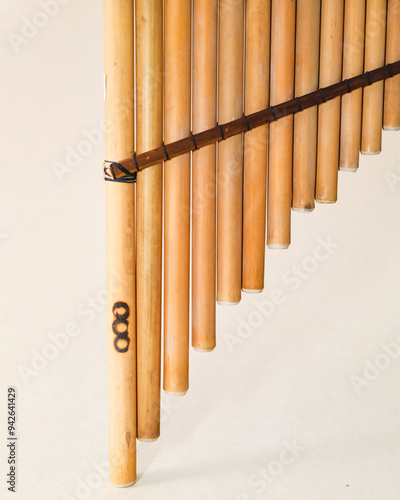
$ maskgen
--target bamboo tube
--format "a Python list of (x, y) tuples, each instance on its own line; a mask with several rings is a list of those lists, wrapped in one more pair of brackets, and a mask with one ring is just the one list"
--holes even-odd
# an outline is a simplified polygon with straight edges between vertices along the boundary
[[(292, 206), (293, 210), (301, 212), (309, 212), (314, 209), (317, 145), (317, 108), (315, 107), (296, 114), (294, 118), (293, 171), (293, 195)], [(320, 24), (320, 0), (298, 0), (297, 5), (296, 36), (295, 96), (299, 96), (314, 91), (318, 89), (319, 54)]]
[[(192, 191), (193, 195), (192, 210), (192, 344), (194, 349), (201, 351), (212, 351), (216, 344), (216, 227), (216, 148), (215, 144), (193, 153), (192, 160)], [(217, 41), (218, 19), (218, 0), (194, 0), (193, 29), (193, 134), (217, 125)]]
[[(293, 116), (289, 116), (270, 124), (269, 147), (268, 188), (268, 206), (267, 217), (268, 221), (267, 242), (269, 249), (280, 249), (287, 248), (290, 243), (290, 230), (292, 191), (292, 153), (293, 131)], [(271, 25), (271, 67), (270, 102), (272, 106), (286, 100), (292, 99), (294, 92), (295, 25), (296, 2), (288, 0), (272, 0)]]
[[(372, 155), (381, 153), (383, 114), (383, 107), (384, 85), (383, 81), (364, 88), (364, 91), (361, 150), (362, 154)], [(383, 65), (385, 61), (386, 10), (387, 8), (387, 0), (367, 0), (366, 17), (366, 25), (365, 58), (364, 69), (366, 72)]]
[[(145, 441), (153, 441), (160, 436), (160, 384), (161, 356), (161, 295), (162, 273), (162, 164), (158, 164), (147, 170), (137, 174), (137, 342), (137, 383), (138, 439)], [(163, 0), (136, 0), (136, 131), (136, 152), (140, 153), (162, 145), (163, 128)]]
[[(110, 482), (117, 486), (128, 486), (136, 481), (136, 337), (135, 298), (135, 216), (134, 210), (135, 196), (134, 184), (107, 182), (107, 276), (109, 287), (107, 309), (108, 335), (109, 407), (109, 432)], [(112, 161), (123, 157), (132, 156), (134, 145), (134, 107), (133, 103), (134, 75), (133, 4), (132, 0), (104, 0), (106, 98), (105, 102), (106, 124), (106, 159)]]
[[(243, 134), (219, 142), (218, 151), (218, 198), (217, 221), (218, 225), (217, 236), (217, 300), (220, 305), (233, 305), (239, 303), (241, 299), (242, 249), (242, 203), (243, 173)], [(220, 0), (219, 31), (219, 121), (221, 123), (243, 116), (243, 69), (244, 35), (244, 0)]]
[[(316, 176), (316, 201), (320, 203), (333, 203), (337, 201), (337, 193), (339, 158), (340, 124), (340, 112), (341, 104), (340, 97), (319, 106), (318, 115), (317, 171)], [(322, 0), (321, 13), (321, 35), (320, 58), (320, 79), (319, 86), (322, 88), (340, 81), (342, 72), (343, 19), (344, 0)]]
[[(359, 155), (361, 144), (362, 102), (362, 89), (358, 89), (342, 97), (341, 110), (341, 128), (339, 169), (343, 171), (356, 172), (359, 165)], [(364, 60), (364, 48), (365, 14), (366, 0), (345, 0), (344, 29), (343, 64), (343, 79), (348, 79), (363, 72)]]
[[(384, 130), (391, 131), (400, 130), (400, 76), (398, 75), (388, 79), (385, 83), (384, 114)], [(392, 63), (400, 59), (400, 0), (388, 0), (387, 30), (386, 53), (386, 64)]]
[[(244, 177), (243, 200), (243, 242), (242, 283), (243, 291), (256, 293), (262, 291), (264, 286), (264, 272), (266, 229), (266, 207), (268, 136), (268, 125), (246, 132), (244, 140)], [(269, 99), (270, 30), (270, 24), (271, 4), (270, 0), (248, 0), (246, 4), (246, 41), (245, 70), (245, 115), (249, 114), (268, 107)]]
[[(189, 312), (190, 246), (190, 154), (171, 160), (165, 170), (164, 185), (165, 202), (164, 253), (164, 389), (167, 393), (182, 395), (188, 391)], [(165, 104), (165, 141), (170, 142), (184, 137), (190, 134), (191, 92), (191, 0), (165, 0), (165, 88), (164, 92)]]

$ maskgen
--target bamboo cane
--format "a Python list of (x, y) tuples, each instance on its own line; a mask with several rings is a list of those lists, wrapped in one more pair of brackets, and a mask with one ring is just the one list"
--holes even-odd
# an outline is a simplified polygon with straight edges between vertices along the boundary
[[(361, 152), (363, 154), (370, 155), (379, 154), (381, 150), (383, 118), (383, 107), (384, 85), (383, 80), (363, 89), (363, 112), (362, 129)], [(385, 45), (387, 4), (387, 0), (367, 0), (366, 17), (365, 63), (363, 68), (366, 72), (384, 64), (385, 60)]]
[[(215, 326), (216, 318), (216, 149), (215, 144), (193, 153), (192, 162), (192, 190), (193, 196), (192, 209), (192, 345), (194, 349), (201, 351), (212, 351), (216, 344)], [(217, 121), (217, 42), (218, 20), (218, 0), (194, 0), (193, 25), (193, 133), (200, 132), (216, 125)]]
[[(137, 389), (138, 439), (145, 441), (152, 441), (158, 438), (160, 431), (160, 381), (161, 359), (161, 294), (162, 272), (162, 163), (137, 175), (137, 350)], [(162, 144), (163, 130), (163, 5), (162, 0), (136, 0), (136, 151), (140, 153)]]
[[(385, 82), (384, 113), (384, 130), (391, 131), (400, 130), (400, 76), (398, 75), (393, 77)], [(386, 64), (392, 63), (400, 59), (400, 0), (388, 0), (387, 30), (386, 53)]]
[[(128, 486), (136, 481), (136, 337), (135, 298), (135, 216), (134, 210), (135, 196), (134, 185), (116, 182), (107, 182), (106, 188), (107, 200), (107, 280), (114, 285), (109, 288), (107, 307), (108, 337), (109, 405), (109, 433), (110, 481), (116, 486)], [(133, 2), (129, 0), (104, 0), (105, 61), (106, 98), (105, 102), (106, 124), (106, 159), (112, 161), (120, 157), (132, 156), (134, 145), (134, 107), (133, 102), (134, 74)]]
[[(261, 292), (264, 286), (264, 271), (266, 228), (266, 207), (268, 136), (268, 126), (264, 126), (246, 133), (244, 141), (244, 178), (243, 201), (243, 253), (242, 286), (244, 292)], [(247, 0), (246, 7), (245, 104), (245, 114), (256, 112), (268, 106), (269, 100), (270, 31), (270, 24), (271, 4), (270, 0)]]
[[(235, 137), (220, 142), (218, 148), (218, 198), (217, 221), (218, 225), (217, 234), (217, 300), (220, 305), (233, 305), (239, 303), (241, 299), (242, 249), (242, 208), (243, 168), (243, 133)], [(243, 116), (243, 69), (244, 35), (244, 0), (220, 0), (219, 34), (219, 123)]]
[[(318, 135), (316, 189), (316, 201), (320, 203), (333, 203), (337, 201), (337, 194), (339, 159), (340, 123), (340, 114), (341, 102), (339, 97), (318, 107)], [(324, 87), (341, 81), (342, 67), (343, 26), (344, 0), (322, 0), (321, 13), (321, 36), (320, 59), (320, 79), (319, 86)]]
[[(164, 184), (165, 182), (164, 273), (164, 389), (169, 394), (184, 395), (188, 389), (189, 311), (190, 247), (190, 154), (171, 160), (165, 172)], [(191, 93), (191, 0), (165, 0), (165, 88), (164, 92), (165, 138), (166, 142), (180, 139), (190, 133)]]
[[(290, 230), (292, 191), (293, 116), (289, 116), (270, 124), (268, 181), (267, 242), (269, 249), (280, 249), (287, 248), (290, 243)], [(294, 88), (295, 28), (295, 20), (296, 2), (289, 0), (272, 0), (271, 25), (271, 67), (270, 100), (272, 106), (293, 98)]]
[[(316, 167), (317, 151), (317, 107), (299, 112), (294, 118), (293, 173), (293, 195), (292, 206), (293, 210), (301, 212), (308, 212), (314, 209)], [(320, 21), (320, 0), (298, 0), (297, 5), (296, 36), (296, 62), (295, 85), (295, 95), (297, 96), (314, 91), (318, 88)]]
[[(359, 165), (359, 155), (361, 144), (362, 102), (362, 90), (359, 89), (342, 97), (341, 112), (341, 125), (340, 156), (339, 169), (343, 171), (356, 172)], [(365, 16), (366, 0), (345, 0), (344, 38), (343, 55), (343, 78), (348, 79), (362, 72), (364, 64), (364, 46)]]

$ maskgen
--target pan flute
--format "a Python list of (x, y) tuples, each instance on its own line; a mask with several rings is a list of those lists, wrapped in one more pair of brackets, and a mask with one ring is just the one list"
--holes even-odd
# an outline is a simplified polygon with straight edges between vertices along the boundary
[(107, 193), (108, 280), (120, 283), (108, 296), (109, 424), (110, 454), (110, 481), (117, 486), (127, 486), (136, 482), (136, 439), (154, 441), (160, 436), (160, 403), (161, 381), (166, 392), (182, 397), (189, 389), (189, 342), (197, 352), (210, 352), (216, 347), (216, 303), (227, 306), (239, 303), (242, 292), (260, 293), (264, 286), (265, 247), (282, 250), (290, 245), (291, 210), (309, 213), (317, 203), (334, 203), (338, 196), (338, 170), (356, 172), (360, 154), (380, 153), (382, 129), (400, 130), (400, 0), (129, 0), (104, 0), (105, 32), (105, 107), (107, 124), (105, 174)]

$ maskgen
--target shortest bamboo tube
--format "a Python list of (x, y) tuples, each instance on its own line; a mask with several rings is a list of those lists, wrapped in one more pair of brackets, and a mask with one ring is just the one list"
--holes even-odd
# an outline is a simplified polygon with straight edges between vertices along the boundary
[[(295, 115), (294, 120), (293, 182), (293, 194), (292, 207), (294, 211), (303, 212), (311, 212), (315, 207), (315, 185), (317, 150), (317, 125), (318, 111), (316, 106)], [(298, 0), (297, 5), (296, 52), (295, 96), (303, 95), (318, 90), (319, 49), (320, 27), (320, 0)]]
[[(318, 135), (317, 158), (316, 197), (317, 203), (335, 203), (337, 199), (340, 131), (340, 96), (319, 106), (318, 113)], [(344, 0), (322, 0), (321, 17), (320, 77), (319, 86), (322, 88), (341, 81), (342, 71), (343, 20)]]
[[(342, 96), (341, 123), (340, 155), (339, 168), (341, 171), (356, 172), (359, 165), (359, 156), (361, 144), (362, 102), (362, 89), (358, 89), (350, 93)], [(344, 34), (343, 63), (343, 79), (348, 79), (362, 73), (364, 64), (364, 42), (365, 20), (365, 0), (346, 0), (345, 9)]]
[[(362, 130), (361, 153), (365, 155), (372, 155), (379, 154), (381, 151), (383, 116), (383, 107), (384, 85), (382, 80), (364, 88), (364, 101)], [(364, 68), (366, 72), (377, 68), (384, 65), (385, 61), (386, 10), (387, 0), (367, 0), (366, 23), (365, 63)]]
[[(384, 130), (389, 131), (396, 131), (400, 130), (400, 75), (397, 75), (385, 81), (384, 114)], [(400, 0), (388, 0), (387, 30), (386, 55), (386, 64), (392, 63), (400, 59)]]

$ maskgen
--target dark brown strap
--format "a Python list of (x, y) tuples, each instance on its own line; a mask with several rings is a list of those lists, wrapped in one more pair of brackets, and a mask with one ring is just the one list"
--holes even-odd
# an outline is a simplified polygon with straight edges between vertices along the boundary
[(159, 163), (204, 147), (229, 138), (239, 134), (323, 103), (350, 92), (396, 75), (400, 74), (400, 61), (395, 62), (324, 88), (291, 100), (240, 118), (224, 124), (218, 124), (213, 128), (187, 137), (172, 143), (167, 144), (135, 156), (114, 162), (109, 162), (104, 165), (105, 177), (109, 180), (115, 180), (126, 175), (120, 168), (116, 169), (111, 168), (112, 164), (120, 165), (131, 174)]

